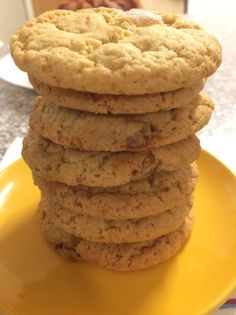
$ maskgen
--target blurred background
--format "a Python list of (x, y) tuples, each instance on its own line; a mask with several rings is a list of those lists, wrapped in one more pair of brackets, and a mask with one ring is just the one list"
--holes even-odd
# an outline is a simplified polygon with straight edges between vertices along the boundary
[[(68, 0), (70, 1), (62, 0), (0, 0), (0, 13), (1, 17), (0, 22), (0, 40), (4, 42), (8, 41), (10, 37), (15, 31), (24, 21), (45, 11), (59, 8), (60, 7), (66, 9), (78, 9), (86, 7), (92, 7), (103, 6), (116, 7), (122, 9), (127, 10), (133, 7), (142, 7), (146, 9), (154, 9), (160, 11), (182, 13), (186, 11), (187, 5), (187, 0)], [(197, 0), (192, 1), (198, 2)]]
[[(222, 17), (225, 18), (229, 15), (231, 16), (235, 16), (236, 8), (236, 0), (155, 0), (6, 0), (0, 0), (0, 17), (1, 15), (0, 24), (0, 47), (5, 43), (9, 41), (10, 36), (24, 23), (24, 21), (48, 10), (58, 9), (58, 8), (74, 10), (89, 7), (94, 7), (103, 6), (114, 7), (126, 10), (137, 7), (138, 8), (151, 9), (161, 12), (184, 13), (194, 17), (201, 22), (205, 22), (214, 20), (214, 24), (218, 21), (222, 21)], [(223, 26), (226, 27), (227, 23)]]
[(120, 8), (124, 10), (128, 10), (133, 7), (141, 7), (145, 9), (150, 9), (157, 10), (161, 12), (184, 13), (199, 17), (197, 18), (205, 17), (205, 20), (222, 20), (222, 17), (229, 15), (235, 14), (236, 10), (236, 0), (156, 0), (6, 0), (0, 0), (0, 13), (1, 17), (0, 22), (0, 40), (3, 42), (7, 42), (16, 29), (22, 25), (24, 21), (35, 16), (36, 16), (45, 11), (59, 8), (76, 10), (82, 8), (104, 6)]

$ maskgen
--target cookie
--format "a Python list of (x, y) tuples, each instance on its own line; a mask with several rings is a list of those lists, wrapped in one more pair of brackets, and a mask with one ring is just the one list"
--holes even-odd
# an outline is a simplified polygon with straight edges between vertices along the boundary
[(153, 239), (169, 233), (179, 227), (184, 221), (190, 210), (190, 206), (185, 206), (169, 209), (157, 215), (140, 218), (123, 220), (114, 220), (98, 218), (98, 217), (80, 214), (73, 210), (64, 208), (60, 205), (52, 202), (53, 201), (43, 195), (38, 210), (47, 212), (52, 219), (53, 222), (66, 232), (90, 241), (109, 243), (128, 243), (145, 241)]
[(59, 182), (71, 185), (79, 185), (105, 187), (122, 185), (134, 180), (139, 179), (150, 173), (155, 169), (162, 170), (174, 170), (187, 165), (198, 158), (200, 151), (200, 147), (199, 140), (194, 136), (180, 141), (176, 143), (161, 147), (155, 150), (144, 152), (122, 152), (118, 153), (102, 152), (89, 152), (67, 149), (43, 138), (32, 132), (24, 139), (23, 145), (22, 156), (31, 169), (34, 175), (44, 178), (45, 180)]
[(54, 225), (46, 213), (41, 213), (41, 224), (43, 233), (50, 245), (61, 255), (66, 259), (75, 260), (80, 260), (82, 259), (88, 262), (111, 270), (122, 271), (141, 270), (152, 266), (166, 260), (177, 253), (186, 242), (190, 236), (193, 222), (193, 213), (191, 210), (183, 225), (173, 232), (150, 241), (135, 243), (127, 243), (119, 244), (90, 242), (66, 233)]
[(143, 151), (176, 142), (193, 134), (199, 130), (208, 123), (213, 109), (213, 104), (209, 97), (202, 93), (187, 107), (179, 109), (174, 109), (170, 111), (161, 111), (154, 113), (134, 115), (115, 115), (109, 114), (105, 115), (99, 114), (93, 114), (59, 107), (41, 97), (37, 98), (30, 117), (30, 127), (36, 132), (42, 136), (56, 143), (69, 148), (87, 151), (107, 151), (111, 152), (132, 151)]
[(27, 72), (38, 80), (49, 85), (81, 91), (106, 94), (125, 94), (129, 95), (144, 94), (149, 94), (175, 90), (184, 87), (189, 87), (214, 73), (221, 61), (221, 48), (217, 40), (198, 25), (187, 20), (182, 16), (138, 10), (123, 11), (109, 8), (98, 8), (81, 10), (75, 12), (62, 10), (49, 11), (27, 22), (12, 36), (10, 44), (12, 57), (20, 69)]
[(121, 220), (135, 218), (139, 218), (158, 214), (175, 207), (188, 206), (192, 205), (192, 195), (198, 178), (196, 162), (192, 165), (172, 172), (163, 171), (157, 172), (145, 178), (125, 185), (108, 188), (91, 188), (83, 186), (70, 186), (63, 184), (52, 182), (48, 182), (36, 176), (35, 181), (39, 187), (43, 196), (45, 196), (54, 203), (60, 204), (61, 206), (72, 210), (77, 213), (82, 214), (99, 217), (106, 219)]
[(70, 89), (65, 89), (53, 86), (51, 86), (39, 81), (34, 77), (30, 75), (29, 79), (35, 91), (46, 99), (59, 106), (66, 107), (87, 112), (106, 114), (110, 113), (115, 114), (139, 114), (152, 112), (156, 112), (160, 110), (169, 110), (175, 108), (181, 108), (187, 106), (197, 95), (203, 88), (204, 84), (204, 80), (201, 81), (187, 88), (180, 88), (176, 90), (162, 93), (139, 95), (133, 95), (129, 96), (125, 95), (120, 95), (98, 94), (82, 92)]

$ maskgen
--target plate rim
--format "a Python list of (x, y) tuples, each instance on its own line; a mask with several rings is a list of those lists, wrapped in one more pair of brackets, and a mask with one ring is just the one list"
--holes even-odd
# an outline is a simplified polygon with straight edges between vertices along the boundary
[[(3, 80), (3, 81), (13, 85), (16, 86), (23, 88), (25, 88), (29, 90), (34, 90), (32, 85), (31, 84), (29, 80), (29, 85), (25, 84), (21, 82), (18, 83), (14, 81), (12, 81), (8, 79), (4, 76), (3, 77), (1, 70), (0, 72), (0, 79)], [(11, 58), (13, 63), (14, 62), (12, 58), (10, 53), (8, 53), (6, 54), (0, 58), (0, 66), (5, 62), (3, 61), (7, 62), (5, 60), (9, 61)], [(24, 73), (25, 72), (19, 69), (18, 70)]]

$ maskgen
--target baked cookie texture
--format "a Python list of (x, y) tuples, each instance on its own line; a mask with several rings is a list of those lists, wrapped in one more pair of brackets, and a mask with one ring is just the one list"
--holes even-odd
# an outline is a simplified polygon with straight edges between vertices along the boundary
[(106, 187), (122, 185), (141, 178), (147, 176), (155, 170), (175, 170), (186, 166), (196, 160), (200, 153), (200, 147), (199, 140), (194, 136), (169, 145), (163, 146), (157, 149), (143, 152), (121, 152), (117, 153), (107, 152), (90, 152), (74, 150), (63, 147), (43, 138), (32, 132), (23, 140), (22, 156), (31, 169), (33, 174), (43, 178), (49, 181), (59, 182), (74, 186), (79, 184), (94, 187)]
[(124, 271), (145, 269), (164, 261), (178, 252), (190, 237), (193, 221), (193, 197), (198, 177), (196, 161), (200, 153), (200, 143), (195, 133), (208, 123), (214, 108), (212, 100), (202, 91), (208, 76), (215, 72), (221, 61), (221, 47), (217, 40), (202, 28), (181, 16), (138, 10), (123, 11), (107, 8), (96, 8), (73, 12), (62, 10), (47, 12), (27, 22), (13, 36), (10, 44), (12, 56), (18, 66), (27, 73), (35, 90), (39, 95), (35, 102), (30, 118), (30, 130), (23, 143), (22, 156), (31, 169), (34, 181), (41, 191), (41, 200), (38, 207), (42, 231), (49, 244), (66, 259), (81, 260), (112, 270)]
[(102, 219), (97, 217), (80, 214), (70, 209), (66, 209), (58, 204), (53, 204), (49, 198), (43, 197), (40, 202), (39, 209), (41, 211), (47, 212), (55, 223), (64, 231), (68, 233), (85, 239), (90, 241), (108, 243), (129, 243), (145, 241), (153, 239), (169, 233), (180, 227), (183, 223), (186, 217), (190, 211), (191, 207), (187, 206), (169, 209), (157, 215), (133, 219), (121, 220)]
[(87, 151), (107, 151), (111, 152), (130, 151), (143, 151), (168, 144), (173, 143), (190, 136), (199, 130), (208, 123), (213, 109), (213, 103), (209, 97), (205, 94), (201, 92), (192, 102), (188, 107), (166, 111), (159, 111), (155, 113), (132, 115), (113, 115), (109, 114), (103, 115), (93, 114), (59, 107), (52, 103), (40, 97), (35, 102), (30, 118), (30, 127), (36, 132), (42, 136), (56, 143), (66, 147)]
[(145, 178), (125, 185), (108, 188), (91, 188), (84, 186), (70, 186), (59, 183), (46, 181), (38, 177), (35, 178), (35, 182), (39, 187), (43, 196), (47, 197), (54, 204), (58, 204), (67, 209), (71, 209), (76, 213), (99, 217), (106, 219), (117, 220), (140, 218), (148, 216), (156, 215), (174, 207), (183, 207), (192, 205), (192, 194), (196, 185), (198, 176), (196, 163), (173, 172), (162, 171), (152, 174)]
[(123, 271), (139, 270), (147, 268), (166, 260), (178, 252), (184, 245), (190, 236), (193, 223), (193, 211), (190, 212), (182, 226), (176, 230), (166, 235), (160, 237), (156, 239), (144, 242), (128, 243), (117, 244), (111, 243), (103, 243), (91, 242), (78, 237), (76, 237), (63, 231), (55, 225), (48, 214), (42, 211), (40, 213), (42, 230), (47, 240), (58, 253), (67, 259), (74, 260), (80, 260), (82, 259), (88, 262), (110, 270)]
[(29, 76), (29, 79), (35, 91), (47, 100), (59, 106), (65, 107), (87, 112), (106, 114), (110, 113), (115, 114), (140, 114), (154, 112), (161, 110), (168, 110), (176, 108), (180, 108), (188, 106), (191, 102), (199, 93), (203, 89), (205, 80), (203, 80), (189, 87), (166, 92), (162, 92), (153, 94), (135, 95), (118, 95), (100, 94), (88, 93), (69, 89), (65, 89), (54, 86), (50, 86), (38, 80), (33, 76)]
[(217, 40), (198, 25), (193, 23), (178, 15), (162, 14), (133, 9), (127, 12), (106, 8), (80, 10), (75, 12), (62, 10), (57, 10), (44, 13), (36, 18), (26, 22), (12, 38), (10, 44), (12, 56), (19, 68), (48, 85), (87, 92), (117, 95), (123, 94), (128, 95), (136, 95), (149, 94), (170, 91), (185, 87), (189, 87), (214, 73), (221, 61), (221, 48)]

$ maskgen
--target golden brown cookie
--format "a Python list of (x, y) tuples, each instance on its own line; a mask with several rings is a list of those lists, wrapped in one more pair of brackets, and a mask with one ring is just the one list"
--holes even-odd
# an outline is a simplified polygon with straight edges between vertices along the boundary
[(126, 243), (120, 244), (91, 242), (71, 235), (61, 230), (54, 224), (52, 222), (46, 213), (41, 213), (41, 222), (43, 233), (47, 240), (58, 253), (67, 259), (78, 260), (82, 259), (88, 262), (111, 270), (122, 271), (127, 271), (144, 269), (150, 267), (168, 259), (170, 257), (176, 254), (188, 239), (191, 233), (193, 221), (193, 214), (192, 210), (182, 226), (176, 230), (166, 235), (150, 241), (135, 243)]
[(132, 151), (144, 151), (175, 142), (190, 136), (199, 130), (208, 123), (213, 109), (213, 102), (202, 92), (188, 107), (166, 111), (161, 111), (154, 113), (134, 115), (115, 115), (109, 114), (105, 115), (88, 113), (59, 107), (41, 97), (37, 98), (30, 117), (30, 127), (41, 136), (65, 147), (87, 151), (107, 151), (111, 152)]
[(108, 188), (91, 188), (83, 186), (69, 186), (64, 184), (46, 181), (38, 177), (35, 178), (35, 182), (39, 187), (43, 196), (45, 196), (53, 202), (59, 204), (64, 207), (72, 210), (77, 213), (99, 217), (106, 219), (121, 220), (133, 218), (139, 218), (158, 214), (175, 207), (188, 206), (192, 205), (192, 194), (196, 184), (198, 175), (196, 162), (192, 165), (172, 172), (164, 171), (157, 172), (145, 178), (125, 185)]
[(45, 180), (59, 182), (71, 185), (81, 185), (103, 187), (116, 186), (128, 183), (128, 182), (139, 179), (146, 176), (156, 169), (159, 170), (174, 170), (187, 165), (198, 158), (200, 151), (200, 147), (199, 140), (193, 136), (173, 144), (167, 145), (151, 151), (141, 152), (122, 152), (118, 153), (102, 152), (89, 152), (67, 149), (51, 142), (43, 138), (32, 132), (24, 139), (23, 145), (22, 156), (31, 169), (34, 175), (44, 178)]
[(214, 73), (221, 61), (221, 48), (217, 40), (198, 25), (187, 20), (182, 16), (152, 12), (134, 9), (126, 12), (119, 10), (107, 8), (98, 8), (74, 11), (57, 10), (47, 12), (25, 23), (11, 39), (10, 45), (13, 58), (19, 67), (37, 79), (49, 85), (95, 93), (112, 94), (125, 94), (130, 95), (159, 93), (159, 92), (175, 90), (184, 87), (188, 87)]
[(176, 207), (172, 209), (169, 209), (157, 215), (140, 218), (123, 220), (119, 220), (103, 219), (98, 217), (80, 214), (73, 210), (64, 208), (60, 205), (52, 202), (49, 197), (43, 196), (39, 205), (39, 210), (48, 213), (54, 223), (65, 232), (85, 239), (90, 241), (108, 243), (128, 243), (145, 241), (153, 239), (169, 233), (178, 228), (182, 225), (192, 206), (188, 206)]
[(197, 83), (192, 86), (186, 88), (182, 88), (172, 91), (154, 94), (136, 95), (120, 95), (98, 94), (82, 92), (70, 89), (65, 89), (48, 85), (39, 81), (31, 75), (29, 79), (37, 93), (53, 103), (59, 106), (70, 108), (83, 111), (104, 114), (110, 113), (117, 114), (139, 114), (152, 112), (156, 112), (160, 110), (169, 110), (175, 108), (181, 108), (187, 106), (197, 95), (203, 88), (204, 84), (204, 80)]

